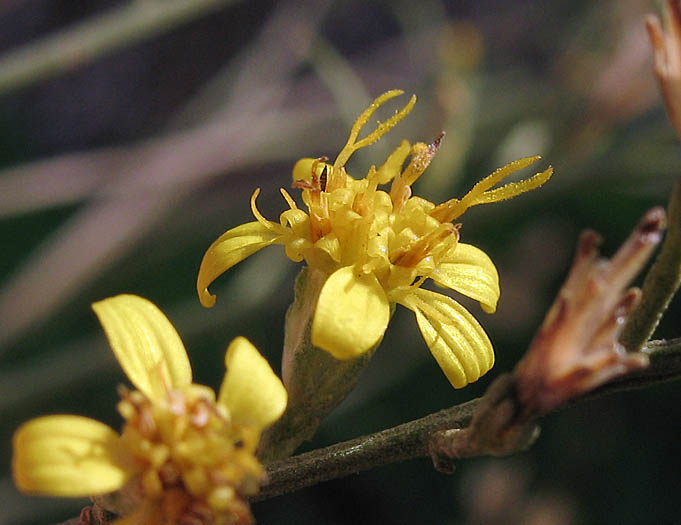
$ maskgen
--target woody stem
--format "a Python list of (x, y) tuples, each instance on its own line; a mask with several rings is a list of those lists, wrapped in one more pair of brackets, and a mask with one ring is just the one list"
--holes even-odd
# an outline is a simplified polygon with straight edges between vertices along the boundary
[[(267, 464), (268, 484), (262, 487), (254, 501), (262, 500), (295, 491), (322, 482), (408, 459), (430, 456), (429, 443), (435, 433), (442, 430), (465, 428), (470, 422), (480, 399), (478, 398), (392, 428), (279, 461)], [(645, 388), (667, 381), (681, 379), (681, 338), (662, 341), (650, 341), (643, 349), (650, 357), (649, 368), (634, 372), (607, 384), (568, 404), (573, 404), (597, 398), (601, 396), (632, 389)]]

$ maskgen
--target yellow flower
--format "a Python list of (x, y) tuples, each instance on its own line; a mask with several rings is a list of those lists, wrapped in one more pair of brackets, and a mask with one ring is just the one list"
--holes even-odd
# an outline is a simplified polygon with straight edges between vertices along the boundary
[[(510, 174), (531, 164), (540, 157), (521, 159), (504, 166), (479, 182), (461, 199), (452, 199), (438, 205), (411, 194), (411, 186), (423, 173), (439, 148), (442, 135), (431, 144), (402, 142), (379, 168), (371, 166), (365, 178), (356, 180), (347, 173), (345, 164), (354, 152), (375, 142), (408, 114), (415, 102), (415, 98), (364, 138), (358, 139), (361, 129), (380, 105), (403, 92), (396, 90), (380, 95), (360, 116), (352, 127), (348, 141), (332, 165), (324, 159), (300, 159), (293, 169), (294, 187), (302, 189), (302, 199), (309, 211), (300, 209), (285, 189), (281, 192), (290, 209), (283, 212), (278, 223), (265, 219), (256, 207), (257, 189), (251, 199), (251, 208), (256, 220), (229, 230), (211, 245), (203, 258), (197, 281), (197, 289), (202, 305), (210, 307), (216, 298), (208, 292), (208, 286), (225, 271), (261, 248), (273, 244), (283, 244), (288, 257), (297, 262), (304, 260), (310, 268), (324, 272), (328, 277), (320, 293), (311, 329), (311, 342), (339, 359), (350, 359), (372, 349), (381, 339), (389, 323), (391, 304), (399, 303), (413, 311), (428, 347), (453, 386), (458, 388), (476, 380), (491, 368), (495, 359), (492, 346), (483, 329), (467, 310), (450, 297), (421, 288), (426, 279), (479, 301), (485, 311), (494, 313), (500, 292), (496, 268), (488, 256), (477, 247), (459, 242), (460, 225), (452, 222), (472, 206), (508, 199), (542, 185), (553, 174), (550, 167), (528, 179), (491, 189)], [(377, 187), (391, 182), (390, 190), (384, 191)]]
[(138, 524), (203, 522), (198, 517), (214, 523), (250, 522), (251, 515), (244, 497), (256, 492), (265, 472), (254, 454), (262, 431), (281, 416), (286, 407), (287, 395), (281, 382), (254, 346), (244, 338), (237, 338), (228, 347), (225, 359), (227, 372), (217, 397), (211, 388), (192, 383), (191, 367), (181, 339), (168, 319), (153, 303), (133, 295), (120, 295), (92, 304), (118, 361), (137, 391), (120, 388), (122, 399), (117, 408), (126, 421), (121, 435), (102, 423), (81, 416), (59, 415), (38, 418), (21, 425), (14, 437), (13, 471), (16, 484), (23, 491), (57, 496), (78, 497), (102, 494), (120, 489), (131, 481), (141, 499), (135, 510), (120, 523)]

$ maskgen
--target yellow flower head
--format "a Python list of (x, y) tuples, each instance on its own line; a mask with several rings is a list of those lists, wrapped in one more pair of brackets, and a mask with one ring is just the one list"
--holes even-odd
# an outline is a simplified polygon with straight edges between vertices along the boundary
[(117, 408), (125, 420), (121, 436), (102, 423), (81, 416), (61, 415), (41, 417), (23, 424), (14, 436), (13, 470), (16, 484), (23, 491), (57, 496), (78, 497), (105, 494), (133, 483), (141, 499), (134, 511), (120, 522), (125, 524), (246, 523), (252, 520), (244, 497), (256, 493), (265, 472), (254, 455), (262, 430), (281, 416), (287, 404), (287, 394), (281, 382), (254, 346), (244, 338), (237, 338), (228, 347), (225, 359), (227, 372), (217, 398), (210, 388), (193, 383), (189, 361), (181, 339), (168, 319), (155, 305), (143, 298), (131, 295), (120, 295), (92, 304), (119, 362), (137, 390), (119, 389), (122, 399)]
[[(521, 159), (504, 166), (479, 182), (461, 199), (452, 199), (438, 205), (411, 194), (411, 185), (423, 174), (440, 146), (442, 134), (431, 144), (402, 142), (379, 168), (371, 166), (365, 178), (356, 180), (347, 173), (345, 164), (354, 152), (375, 142), (407, 115), (415, 103), (415, 97), (404, 107), (362, 139), (358, 139), (360, 131), (379, 106), (402, 92), (396, 89), (379, 96), (360, 116), (352, 127), (348, 141), (332, 164), (325, 159), (300, 159), (293, 169), (293, 186), (302, 189), (302, 199), (309, 211), (300, 209), (285, 189), (281, 192), (290, 209), (283, 212), (278, 223), (265, 219), (256, 207), (257, 189), (251, 199), (251, 208), (256, 220), (227, 231), (210, 246), (203, 259), (197, 281), (198, 293), (203, 306), (212, 306), (216, 300), (207, 287), (224, 271), (270, 243), (284, 245), (287, 256), (296, 262), (304, 260), (309, 266), (328, 275), (318, 299), (311, 332), (312, 343), (340, 359), (353, 358), (369, 350), (381, 340), (389, 321), (391, 303), (399, 303), (412, 310), (427, 345), (453, 386), (461, 387), (477, 379), (490, 369), (494, 361), (493, 349), (485, 332), (468, 311), (450, 297), (420, 287), (427, 279), (479, 301), (485, 311), (494, 313), (500, 293), (496, 268), (487, 255), (476, 247), (459, 242), (459, 225), (452, 222), (472, 206), (508, 199), (542, 185), (553, 174), (550, 167), (528, 179), (491, 189), (510, 174), (535, 162), (539, 157)], [(378, 189), (390, 183), (390, 190)]]

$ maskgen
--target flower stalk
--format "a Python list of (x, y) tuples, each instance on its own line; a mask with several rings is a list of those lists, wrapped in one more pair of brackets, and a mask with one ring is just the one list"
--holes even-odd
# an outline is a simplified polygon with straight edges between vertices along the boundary
[(653, 334), (661, 318), (681, 284), (681, 178), (674, 185), (667, 208), (668, 230), (660, 252), (645, 278), (642, 287), (642, 298), (629, 317), (620, 337), (620, 342), (630, 351), (637, 351)]
[(283, 381), (288, 393), (288, 404), (283, 416), (262, 435), (257, 456), (265, 463), (290, 456), (301, 443), (312, 438), (322, 419), (344, 399), (355, 386), (361, 373), (369, 362), (374, 349), (351, 359), (339, 360), (311, 343), (311, 326), (319, 294), (327, 278), (326, 274), (305, 266), (296, 279), (294, 301), (287, 311), (282, 369)]

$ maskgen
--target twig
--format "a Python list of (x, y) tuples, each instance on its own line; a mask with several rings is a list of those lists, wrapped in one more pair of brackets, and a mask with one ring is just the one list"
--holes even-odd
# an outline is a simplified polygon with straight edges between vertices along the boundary
[[(268, 482), (251, 501), (260, 501), (288, 493), (323, 482), (409, 459), (431, 456), (431, 439), (442, 430), (463, 429), (470, 424), (482, 398), (477, 398), (413, 421), (372, 434), (272, 463), (267, 466)], [(681, 379), (681, 338), (665, 341), (651, 341), (642, 349), (650, 356), (649, 368), (629, 374), (569, 403), (568, 406), (626, 390), (646, 388), (663, 382)], [(110, 522), (105, 519), (89, 523), (103, 525)], [(77, 517), (63, 524), (81, 523)]]
[(630, 351), (637, 351), (651, 337), (662, 316), (681, 283), (681, 178), (674, 185), (668, 206), (667, 214), (668, 230), (661, 250), (655, 262), (646, 276), (642, 288), (642, 300), (630, 315), (620, 337), (620, 342)]
[(82, 65), (120, 49), (156, 35), (211, 11), (235, 2), (235, 0), (146, 0), (128, 2), (125, 6), (111, 10), (102, 15), (90, 18), (82, 23), (44, 38), (13, 51), (0, 58), (0, 93), (4, 93), (30, 84)]
[[(269, 482), (253, 500), (258, 501), (284, 494), (322, 482), (408, 459), (430, 456), (429, 443), (434, 433), (440, 430), (462, 428), (470, 424), (473, 414), (482, 398), (478, 398), (407, 423), (369, 435), (272, 463), (267, 468)], [(650, 366), (606, 385), (572, 403), (589, 400), (621, 391), (648, 387), (666, 381), (681, 379), (681, 338), (667, 341), (652, 341), (642, 349), (650, 356)]]
[(480, 399), (475, 399), (401, 425), (372, 434), (272, 463), (267, 466), (268, 484), (262, 487), (259, 494), (254, 497), (254, 501), (266, 499), (325, 481), (342, 477), (381, 466), (405, 460), (429, 455), (429, 441), (432, 434), (440, 429), (463, 428), (469, 424)]

